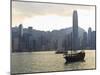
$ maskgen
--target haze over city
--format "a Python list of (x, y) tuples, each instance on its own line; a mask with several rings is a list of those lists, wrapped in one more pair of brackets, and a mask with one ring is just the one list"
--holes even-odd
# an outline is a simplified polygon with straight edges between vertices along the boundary
[(94, 30), (95, 30), (95, 7), (93, 6), (81, 6), (73, 5), (75, 6), (71, 5), (66, 5), (60, 4), (62, 5), (57, 4), (53, 4), (41, 3), (25, 2), (14, 2), (13, 0), (12, 5), (12, 27), (18, 26), (19, 24), (23, 24), (23, 27), (28, 28), (26, 27), (32, 26), (34, 30), (35, 29), (37, 30), (48, 31), (57, 30), (65, 28), (72, 27), (72, 16), (73, 10), (77, 10), (78, 12), (78, 21), (79, 27), (83, 28), (84, 30), (88, 31), (89, 26), (90, 27)]

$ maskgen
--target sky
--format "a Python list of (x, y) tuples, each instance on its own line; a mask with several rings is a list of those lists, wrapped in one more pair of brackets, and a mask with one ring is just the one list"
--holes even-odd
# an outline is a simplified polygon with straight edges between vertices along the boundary
[(95, 30), (95, 7), (93, 6), (88, 6), (76, 5), (60, 4), (43, 3), (29, 2), (23, 2), (13, 1), (12, 4), (12, 27), (19, 26), (19, 24), (23, 24), (23, 27), (26, 28), (30, 26), (32, 26), (34, 30), (35, 29), (45, 31), (49, 31), (63, 29), (63, 28), (72, 27), (73, 24), (72, 23), (73, 17), (72, 19), (73, 11), (76, 10), (77, 10), (78, 16), (78, 26), (82, 28), (87, 31), (88, 31), (89, 26), (90, 28), (91, 26), (92, 30)]

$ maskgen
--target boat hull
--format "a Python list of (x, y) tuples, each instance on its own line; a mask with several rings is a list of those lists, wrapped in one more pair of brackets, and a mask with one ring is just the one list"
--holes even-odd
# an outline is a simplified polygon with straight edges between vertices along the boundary
[(72, 62), (83, 61), (85, 57), (85, 52), (79, 52), (81, 53), (73, 54), (69, 54), (64, 57), (67, 63), (68, 62)]

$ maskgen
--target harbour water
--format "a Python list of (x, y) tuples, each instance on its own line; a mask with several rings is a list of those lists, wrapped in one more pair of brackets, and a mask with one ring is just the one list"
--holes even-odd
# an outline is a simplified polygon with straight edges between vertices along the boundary
[(95, 63), (96, 65), (95, 60), (95, 50), (85, 50), (86, 55), (85, 57), (85, 61), (77, 62), (69, 63), (65, 64), (65, 59), (62, 57), (64, 57), (63, 54), (55, 54), (55, 51), (49, 51), (33, 52), (28, 52), (16, 53), (12, 53), (11, 56), (11, 73), (25, 73), (44, 72), (56, 71), (75, 70), (90, 69), (95, 69)]

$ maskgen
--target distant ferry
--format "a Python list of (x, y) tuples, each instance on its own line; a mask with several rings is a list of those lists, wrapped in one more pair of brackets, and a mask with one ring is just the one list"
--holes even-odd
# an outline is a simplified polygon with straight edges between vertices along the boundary
[(54, 53), (58, 54), (62, 54), (68, 52), (63, 50), (62, 50), (58, 50)]

